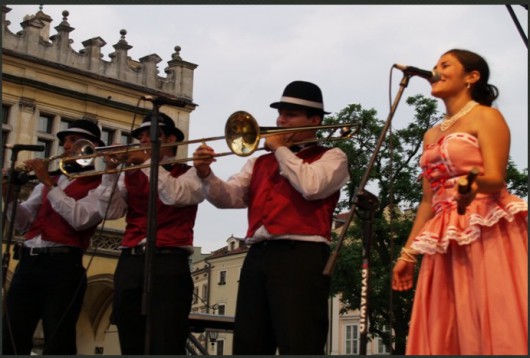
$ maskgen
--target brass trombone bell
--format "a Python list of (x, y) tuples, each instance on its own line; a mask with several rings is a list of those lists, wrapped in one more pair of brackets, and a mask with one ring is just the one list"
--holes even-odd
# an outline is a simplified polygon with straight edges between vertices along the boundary
[(260, 139), (260, 133), (261, 131), (254, 117), (245, 111), (236, 111), (228, 119), (225, 125), (225, 136), (226, 142), (230, 150), (235, 154), (239, 156), (249, 156), (256, 150)]
[[(291, 145), (328, 141), (341, 140), (350, 138), (360, 129), (359, 125), (354, 123), (295, 127), (260, 127), (252, 115), (244, 111), (235, 111), (227, 120), (225, 127), (225, 135), (221, 136), (161, 144), (160, 147), (172, 147), (194, 143), (203, 143), (224, 138), (231, 152), (217, 153), (214, 157), (220, 157), (233, 154), (244, 157), (264, 148), (258, 148), (260, 139), (267, 136), (313, 130), (333, 129), (328, 137), (320, 139), (316, 138), (294, 143)], [(149, 147), (141, 147), (139, 143), (101, 147), (96, 147), (88, 140), (81, 139), (75, 142), (73, 148), (74, 156), (62, 158), (59, 163), (60, 170), (71, 179), (75, 178), (133, 170), (149, 167), (150, 164), (133, 165), (122, 168), (89, 171), (76, 173), (69, 173), (65, 163), (73, 160), (78, 164), (85, 166), (92, 164), (95, 158), (106, 156), (118, 164), (125, 162), (128, 153), (139, 150), (143, 151), (152, 149)], [(188, 162), (197, 159), (192, 157), (161, 161), (160, 165)], [(341, 137), (331, 137), (337, 129), (341, 129)]]
[[(239, 156), (249, 156), (257, 150), (266, 148), (258, 148), (259, 140), (267, 136), (313, 130), (333, 129), (329, 136), (323, 139), (310, 139), (305, 141), (292, 143), (292, 145), (297, 145), (318, 142), (318, 141), (346, 139), (357, 133), (360, 128), (357, 124), (345, 124), (323, 125), (295, 127), (260, 127), (254, 117), (246, 111), (236, 111), (229, 117), (225, 126), (225, 137), (228, 146), (233, 153)], [(336, 129), (341, 129), (341, 137), (330, 137)], [(355, 131), (350, 130), (355, 126)]]

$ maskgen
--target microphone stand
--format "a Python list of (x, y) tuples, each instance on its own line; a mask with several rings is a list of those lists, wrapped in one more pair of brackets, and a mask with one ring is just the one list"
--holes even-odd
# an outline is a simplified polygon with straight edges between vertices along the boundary
[[(11, 255), (10, 250), (14, 234), (14, 223), (18, 204), (18, 200), (21, 188), (30, 178), (24, 173), (20, 173), (15, 170), (15, 162), (16, 162), (19, 150), (12, 148), (11, 163), (7, 181), (8, 185), (7, 188), (7, 192), (4, 209), (7, 209), (8, 203), (13, 202), (13, 205), (6, 237), (7, 239), (5, 250), (2, 259), (2, 284), (5, 285)], [(2, 221), (2, 229), (5, 228), (7, 217), (7, 210), (4, 210)], [(10, 196), (13, 189), (13, 200)], [(4, 291), (7, 288), (3, 287)]]
[(145, 352), (146, 356), (151, 354), (151, 328), (152, 324), (151, 319), (151, 300), (153, 260), (156, 245), (157, 223), (157, 207), (158, 185), (158, 173), (160, 160), (159, 155), (160, 146), (158, 117), (159, 109), (159, 105), (153, 102), (152, 118), (150, 128), (151, 150), (151, 162), (149, 184), (150, 182), (149, 193), (147, 223), (147, 237), (145, 257), (143, 303), (142, 312), (146, 318)]
[(361, 340), (360, 355), (366, 355), (367, 333), (368, 324), (366, 320), (368, 307), (368, 291), (370, 255), (372, 234), (372, 227), (373, 211), (378, 204), (377, 199), (374, 195), (365, 190), (371, 171), (391, 123), (393, 117), (403, 93), (412, 75), (405, 72), (400, 84), (400, 88), (392, 105), (385, 124), (381, 132), (367, 167), (353, 197), (352, 204), (348, 217), (337, 240), (336, 247), (330, 255), (323, 272), (324, 275), (330, 276), (333, 270), (345, 237), (347, 231), (351, 223), (356, 206), (371, 212), (363, 218), (363, 248), (362, 261), (361, 300), (360, 309), (361, 313), (360, 330)]

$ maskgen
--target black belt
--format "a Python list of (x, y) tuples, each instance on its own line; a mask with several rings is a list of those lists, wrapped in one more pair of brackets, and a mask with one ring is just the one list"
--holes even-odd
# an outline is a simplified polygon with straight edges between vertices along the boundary
[(23, 246), (20, 251), (22, 255), (29, 256), (48, 255), (69, 254), (76, 254), (81, 255), (83, 254), (83, 250), (79, 248), (66, 246), (48, 247), (29, 247)]
[[(177, 247), (155, 247), (154, 250), (155, 254), (180, 254), (184, 255), (189, 256), (188, 252), (185, 249)], [(127, 248), (123, 248), (122, 250), (122, 254), (129, 255), (141, 255), (145, 254), (146, 248), (142, 245), (143, 246), (138, 246)]]
[(265, 248), (269, 246), (272, 247), (292, 247), (290, 248), (299, 247), (325, 247), (329, 248), (330, 247), (327, 243), (318, 241), (309, 241), (286, 239), (266, 239), (250, 245), (251, 248)]
[(251, 244), (251, 246), (259, 246), (278, 245), (276, 246), (285, 245), (290, 245), (309, 246), (324, 245), (329, 246), (327, 243), (319, 241), (306, 241), (302, 240), (282, 239), (267, 239)]

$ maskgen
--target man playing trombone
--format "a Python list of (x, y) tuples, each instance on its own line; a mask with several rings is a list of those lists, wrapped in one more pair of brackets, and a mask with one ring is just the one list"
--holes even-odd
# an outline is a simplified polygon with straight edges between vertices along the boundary
[[(265, 146), (270, 153), (249, 160), (239, 173), (224, 181), (215, 176), (210, 167), (215, 154), (212, 148), (203, 144), (194, 153), (194, 165), (201, 180), (207, 200), (219, 208), (248, 208), (249, 225), (245, 241), (251, 245), (242, 268), (239, 285), (235, 322), (233, 355), (259, 354), (274, 355), (277, 349), (281, 355), (323, 355), (328, 329), (328, 313), (329, 277), (322, 274), (329, 255), (333, 212), (339, 198), (339, 191), (349, 178), (347, 158), (343, 150), (325, 148), (316, 144), (316, 128), (289, 134), (276, 134), (266, 137)], [(277, 126), (282, 128), (316, 126), (321, 125), (325, 113), (320, 88), (312, 83), (301, 81), (295, 81), (286, 86), (280, 101), (270, 105), (278, 110)], [(306, 142), (313, 139), (313, 144), (307, 144), (301, 148), (290, 147), (291, 143)]]
[[(80, 313), (87, 284), (86, 272), (82, 262), (82, 257), (101, 219), (97, 209), (97, 198), (94, 190), (100, 183), (101, 176), (70, 180), (66, 175), (54, 176), (50, 175), (46, 160), (34, 159), (25, 161), (25, 166), (29, 171), (33, 171), (40, 183), (36, 186), (27, 200), (18, 205), (14, 224), (16, 229), (25, 233), (25, 241), (20, 245), (15, 245), (15, 256), (19, 261), (6, 294), (3, 316), (3, 324), (2, 355), (29, 355), (32, 349), (34, 332), (40, 319), (44, 332), (44, 345), (43, 354), (72, 355), (77, 354), (76, 339), (76, 323)], [(97, 146), (103, 145), (100, 138), (101, 132), (97, 124), (89, 119), (80, 119), (70, 123), (67, 129), (56, 134), (64, 150), (64, 156), (72, 155), (73, 145), (78, 139), (87, 139)], [(13, 210), (11, 202), (7, 211)]]
[[(153, 323), (151, 332), (146, 331), (146, 318), (142, 310), (145, 263), (145, 247), (147, 242), (148, 210), (149, 191), (151, 147), (150, 129), (152, 120), (158, 119), (160, 145), (159, 158), (161, 164), (175, 156), (178, 143), (184, 139), (184, 135), (167, 114), (159, 113), (157, 118), (154, 113), (146, 116), (139, 128), (133, 130), (132, 135), (140, 141), (140, 150), (130, 149), (125, 157), (126, 164), (141, 165), (141, 169), (128, 168), (120, 174), (114, 172), (118, 165), (110, 153), (105, 160), (110, 173), (103, 174), (102, 183), (98, 189), (100, 214), (107, 219), (115, 219), (125, 216), (127, 225), (120, 247), (122, 251), (119, 259), (114, 277), (114, 295), (112, 316), (117, 326), (122, 355), (161, 354), (185, 354), (185, 344), (189, 334), (188, 317), (191, 308), (193, 285), (187, 256), (193, 252), (193, 231), (198, 205), (204, 198), (193, 167), (180, 163), (159, 166), (158, 175), (157, 212), (156, 222), (157, 228), (152, 277), (151, 282), (150, 318)], [(148, 333), (150, 342), (149, 352), (146, 352), (146, 337)], [(116, 179), (117, 186), (114, 192)]]

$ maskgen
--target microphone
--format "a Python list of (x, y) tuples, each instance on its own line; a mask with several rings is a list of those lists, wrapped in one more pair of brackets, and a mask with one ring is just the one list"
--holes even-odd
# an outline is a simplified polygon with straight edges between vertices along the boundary
[(152, 102), (153, 104), (158, 105), (168, 105), (176, 107), (185, 107), (187, 103), (183, 100), (181, 100), (176, 98), (160, 97), (146, 96), (142, 96), (141, 99)]
[(432, 83), (439, 81), (441, 78), (440, 74), (436, 71), (429, 71), (420, 69), (412, 66), (408, 66), (399, 64), (394, 64), (393, 68), (394, 67), (397, 68), (404, 72), (406, 74), (412, 76), (418, 76), (428, 80), (431, 84)]
[[(465, 178), (461, 178), (458, 182), (458, 193), (463, 195), (468, 193), (470, 192), (472, 183), (474, 182), (476, 178), (479, 174), (479, 169), (475, 167), (473, 167)], [(464, 215), (466, 211), (466, 207), (459, 206), (461, 205), (457, 206), (457, 211), (459, 215)]]
[(15, 144), (4, 144), (3, 147), (7, 149), (11, 149), (14, 151), (34, 151), (41, 152), (45, 149), (44, 145), (35, 145)]

